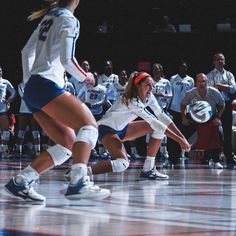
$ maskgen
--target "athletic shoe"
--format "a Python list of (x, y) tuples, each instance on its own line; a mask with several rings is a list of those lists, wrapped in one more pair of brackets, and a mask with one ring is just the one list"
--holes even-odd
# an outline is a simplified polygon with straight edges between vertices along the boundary
[(23, 199), (24, 201), (37, 202), (43, 202), (46, 200), (45, 197), (39, 194), (33, 189), (32, 185), (34, 182), (29, 183), (25, 180), (23, 180), (21, 184), (17, 184), (15, 181), (15, 177), (13, 177), (3, 188), (3, 195), (4, 193), (8, 195), (9, 195), (18, 199)]
[(210, 161), (209, 159), (209, 168), (222, 169), (223, 169), (223, 165), (219, 162), (215, 162), (211, 159)]
[(93, 182), (90, 182), (90, 180), (89, 176), (86, 176), (79, 180), (77, 184), (69, 184), (65, 197), (70, 200), (92, 199), (98, 199), (100, 200), (106, 198), (110, 196), (110, 190), (107, 189), (103, 189), (96, 185), (95, 186)]
[(218, 169), (223, 169), (223, 165), (219, 162), (216, 162), (215, 164), (215, 168)]
[(144, 171), (144, 170), (141, 171), (140, 176), (141, 178), (145, 178), (155, 180), (165, 180), (169, 179), (169, 176), (164, 174), (162, 174), (156, 170), (156, 167), (154, 167), (154, 168), (148, 171)]
[(100, 158), (100, 156), (95, 149), (92, 149), (91, 152), (90, 158), (92, 159), (96, 159)]

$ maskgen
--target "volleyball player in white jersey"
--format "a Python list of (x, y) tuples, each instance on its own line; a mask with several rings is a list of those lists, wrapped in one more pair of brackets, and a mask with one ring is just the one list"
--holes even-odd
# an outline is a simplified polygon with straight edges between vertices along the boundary
[[(84, 101), (84, 90), (86, 86), (86, 84), (81, 81), (79, 81), (75, 78), (72, 75), (69, 79), (69, 83), (70, 82), (74, 85), (75, 89), (75, 96), (81, 100)], [(92, 77), (92, 73), (89, 71), (91, 70), (89, 62), (86, 60), (85, 60), (81, 62), (81, 66), (82, 68), (86, 73), (91, 75)]]
[[(31, 74), (24, 91), (24, 98), (29, 108), (38, 122), (48, 135), (56, 144), (45, 151), (40, 155), (26, 168), (14, 177), (4, 186), (4, 190), (14, 196), (29, 201), (45, 202), (45, 197), (34, 191), (32, 184), (39, 176), (40, 174), (53, 167), (62, 164), (72, 155), (73, 157), (73, 162), (71, 174), (71, 179), (65, 195), (68, 199), (95, 198), (97, 197), (102, 198), (110, 195), (110, 190), (102, 189), (90, 182), (87, 173), (87, 165), (91, 150), (96, 144), (98, 134), (96, 122), (92, 114), (85, 104), (75, 97), (63, 89), (64, 83), (63, 75), (65, 70), (78, 80), (87, 83), (91, 83), (94, 79), (84, 72), (77, 62), (74, 56), (75, 42), (79, 35), (79, 21), (72, 15), (79, 4), (80, 0), (60, 0), (56, 1), (50, 1), (49, 8), (36, 12), (31, 15), (30, 19), (34, 19), (44, 15), (39, 25), (32, 35), (22, 51), (23, 75)], [(33, 66), (29, 73), (29, 60), (34, 59)]]
[(17, 145), (16, 149), (19, 154), (22, 155), (23, 153), (23, 145), (27, 126), (29, 126), (30, 130), (32, 133), (34, 148), (34, 154), (39, 155), (40, 153), (40, 135), (39, 126), (32, 113), (27, 106), (23, 98), (25, 85), (24, 82), (23, 82), (18, 85), (18, 93), (21, 97), (21, 101), (19, 110), (18, 123)]
[[(171, 99), (172, 97), (172, 88), (169, 80), (165, 79), (162, 65), (159, 63), (154, 63), (152, 68), (153, 70), (153, 74), (154, 84), (153, 93), (157, 100), (160, 106), (164, 111), (167, 115), (169, 114), (167, 110)], [(162, 143), (160, 151), (166, 161), (168, 160), (169, 154), (168, 156), (167, 143), (167, 137), (165, 136), (164, 135), (163, 139), (158, 140)]]
[(116, 100), (118, 99), (123, 95), (126, 88), (128, 79), (127, 72), (125, 70), (121, 70), (118, 76), (118, 80), (113, 84), (113, 86), (109, 89), (114, 91)]
[(104, 114), (104, 109), (103, 107), (108, 103), (111, 105), (107, 98), (107, 91), (106, 87), (102, 85), (97, 83), (97, 73), (95, 73), (95, 84), (84, 86), (84, 100), (85, 104), (89, 107), (96, 120), (97, 121), (101, 119)]
[[(3, 71), (2, 73), (2, 68), (0, 65), (0, 123), (1, 141), (2, 139), (1, 146), (1, 152), (3, 157), (6, 156), (7, 156), (8, 147), (8, 143), (10, 139), (9, 122), (8, 116), (7, 112), (10, 106), (10, 104), (14, 99), (16, 96), (16, 91), (11, 83), (7, 80), (2, 77)], [(11, 93), (10, 94), (7, 98), (7, 92)]]
[[(156, 139), (165, 134), (177, 141), (183, 149), (188, 151), (190, 149), (190, 145), (171, 120), (161, 109), (152, 93), (153, 84), (153, 80), (150, 75), (144, 72), (133, 72), (130, 77), (128, 84), (124, 94), (119, 100), (117, 100), (98, 123), (99, 127), (99, 139), (112, 156), (112, 160), (108, 161), (100, 162), (90, 167), (88, 172), (91, 174), (97, 174), (109, 172), (121, 172), (126, 170), (129, 166), (128, 157), (122, 142), (131, 140), (151, 133), (151, 138), (147, 150), (147, 156), (140, 177), (151, 179), (169, 179), (168, 175), (165, 175), (158, 172), (155, 167), (155, 157), (159, 148), (159, 144)], [(148, 106), (152, 109), (154, 114), (152, 114), (145, 108)], [(134, 121), (138, 117), (142, 118), (143, 120)]]
[(155, 63), (153, 66), (153, 72), (154, 86), (153, 93), (162, 109), (166, 112), (171, 99), (173, 95), (172, 94), (172, 87), (169, 80), (168, 80), (164, 78), (163, 69), (162, 65), (158, 63)]
[[(170, 106), (169, 107), (169, 111), (173, 118), (173, 120), (176, 125), (185, 136), (186, 138), (190, 137), (194, 129), (190, 127), (186, 127), (182, 124), (181, 107), (181, 103), (187, 91), (188, 91), (194, 87), (194, 79), (187, 74), (188, 72), (188, 66), (186, 62), (182, 61), (180, 62), (178, 74), (171, 76), (170, 81), (172, 88), (173, 95)], [(177, 165), (179, 159), (183, 153), (178, 144), (172, 140), (168, 139), (168, 141), (169, 163), (165, 163), (165, 165), (169, 166), (171, 164)]]
[(116, 99), (114, 90), (113, 89), (109, 89), (115, 84), (113, 83), (117, 83), (118, 79), (118, 77), (117, 75), (113, 73), (113, 66), (112, 61), (108, 60), (106, 60), (104, 66), (104, 73), (98, 77), (98, 84), (100, 84), (106, 87), (107, 89), (107, 96), (109, 101), (113, 104), (115, 100)]

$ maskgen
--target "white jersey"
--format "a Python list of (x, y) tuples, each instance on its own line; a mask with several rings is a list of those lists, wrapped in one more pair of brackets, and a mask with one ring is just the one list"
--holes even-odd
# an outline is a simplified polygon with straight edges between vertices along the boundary
[(118, 78), (118, 76), (114, 74), (111, 74), (109, 77), (104, 74), (98, 76), (98, 84), (100, 84), (106, 87), (107, 91), (107, 96), (108, 100), (113, 101), (115, 101), (116, 97), (115, 92), (112, 88), (112, 87), (116, 82), (117, 84)]
[(0, 77), (0, 112), (6, 112), (8, 109), (7, 104), (5, 103), (7, 92), (10, 92), (10, 97), (12, 97), (12, 98), (16, 96), (16, 92), (12, 84), (7, 80)]
[[(171, 86), (170, 81), (164, 78), (162, 78), (158, 81), (154, 81), (154, 87), (152, 91), (157, 100), (159, 104), (163, 109), (167, 107), (168, 107), (170, 101), (172, 97), (172, 90)], [(161, 93), (164, 96), (157, 95)]]
[(183, 78), (182, 78), (177, 74), (170, 78), (170, 81), (172, 88), (173, 95), (170, 107), (170, 109), (176, 112), (181, 112), (181, 105), (184, 95), (185, 97), (186, 92), (193, 88), (194, 86), (194, 79), (191, 77), (187, 75)]
[(19, 113), (27, 113), (32, 114), (32, 113), (28, 108), (23, 98), (25, 85), (23, 82), (19, 84), (18, 87), (18, 92), (21, 98), (20, 109), (19, 108)]
[(29, 79), (29, 75), (39, 75), (42, 77), (53, 81), (63, 88), (64, 84), (64, 74), (65, 70), (82, 82), (86, 78), (86, 74), (79, 66), (74, 56), (75, 47), (75, 43), (79, 35), (80, 25), (78, 20), (76, 19), (71, 11), (65, 8), (54, 8), (45, 15), (35, 31), (33, 33), (22, 51), (22, 60), (24, 83)]
[(106, 93), (106, 88), (103, 86), (99, 84), (97, 86), (93, 87), (94, 86), (89, 86), (85, 87), (84, 102), (90, 105), (91, 107), (90, 109), (93, 115), (98, 115), (102, 113), (103, 111), (103, 105), (107, 102)]
[(75, 88), (73, 84), (69, 81), (65, 81), (64, 89), (74, 96), (75, 96)]
[[(127, 82), (125, 85), (121, 85), (119, 82), (119, 79), (118, 81), (113, 84), (113, 86), (109, 89), (112, 90), (113, 90), (115, 98), (115, 100), (116, 100), (122, 96), (123, 95), (127, 85)], [(109, 92), (108, 93), (109, 95)]]
[[(128, 106), (122, 103), (122, 98), (118, 99), (113, 105), (105, 114), (102, 119), (98, 121), (98, 125), (103, 125), (108, 126), (118, 131), (121, 130), (138, 117), (142, 118), (144, 120), (149, 123), (153, 130), (157, 131), (162, 134), (164, 133), (167, 127), (172, 121), (163, 111), (160, 107), (153, 94), (151, 94), (151, 97), (147, 99), (144, 103), (138, 98), (133, 98)], [(151, 108), (155, 115), (151, 113), (146, 109), (148, 106)]]
[(84, 101), (84, 90), (86, 86), (86, 84), (83, 84), (85, 83), (79, 81), (73, 77), (71, 77), (67, 80), (70, 82), (74, 85), (75, 91), (75, 96), (81, 100)]

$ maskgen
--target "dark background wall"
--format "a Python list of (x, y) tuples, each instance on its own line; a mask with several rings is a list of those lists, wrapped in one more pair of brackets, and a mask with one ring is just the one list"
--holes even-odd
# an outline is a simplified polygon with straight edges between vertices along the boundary
[[(227, 62), (227, 68), (236, 74), (236, 35), (235, 31), (236, 11), (236, 0), (99, 0), (81, 0), (80, 6), (74, 14), (79, 18), (81, 25), (81, 35), (77, 43), (77, 48), (76, 55), (78, 60), (87, 59), (92, 63), (93, 68), (100, 73), (105, 59), (113, 59), (114, 69), (117, 73), (122, 67), (131, 70), (136, 69), (138, 61), (157, 62), (161, 62), (164, 66), (166, 78), (177, 72), (177, 67), (180, 59), (186, 60), (190, 66), (190, 70), (189, 74), (194, 77), (196, 73), (203, 72), (207, 73), (212, 67), (212, 57), (215, 52), (221, 51), (225, 54)], [(1, 28), (0, 41), (0, 63), (3, 67), (4, 78), (10, 80), (16, 88), (22, 78), (20, 52), (33, 30), (37, 25), (39, 21), (29, 22), (26, 19), (31, 12), (38, 9), (42, 6), (42, 1), (36, 0), (15, 0), (4, 2), (0, 9), (0, 24)], [(164, 15), (168, 15), (173, 25), (178, 29), (178, 25), (185, 23), (192, 25), (192, 33), (158, 34), (153, 33), (154, 26), (159, 23), (160, 19)], [(229, 22), (232, 27), (232, 32), (217, 32), (215, 24)], [(97, 26), (106, 20), (110, 26), (109, 31), (105, 34), (97, 33)], [(17, 109), (17, 103), (13, 109)]]

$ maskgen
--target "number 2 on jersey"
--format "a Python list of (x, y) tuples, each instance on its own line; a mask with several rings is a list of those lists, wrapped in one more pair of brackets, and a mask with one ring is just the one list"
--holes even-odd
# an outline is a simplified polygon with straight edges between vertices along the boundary
[(41, 24), (39, 34), (39, 40), (44, 41), (45, 41), (47, 37), (47, 33), (49, 30), (53, 22), (53, 20), (51, 19), (47, 20), (44, 20)]

